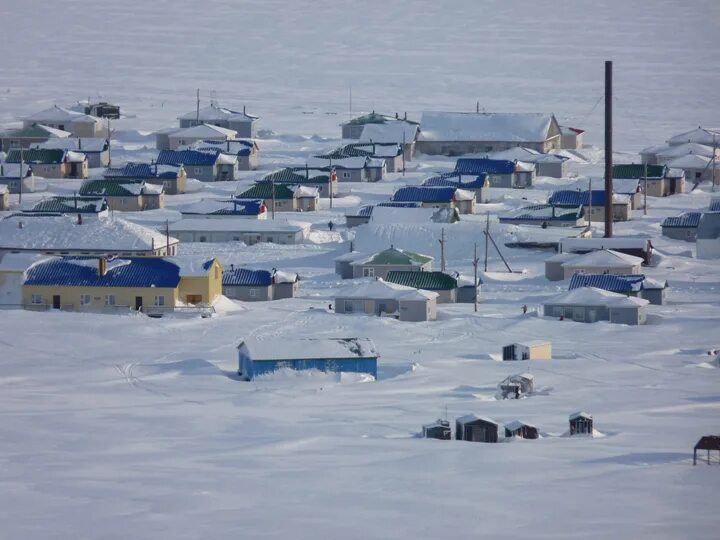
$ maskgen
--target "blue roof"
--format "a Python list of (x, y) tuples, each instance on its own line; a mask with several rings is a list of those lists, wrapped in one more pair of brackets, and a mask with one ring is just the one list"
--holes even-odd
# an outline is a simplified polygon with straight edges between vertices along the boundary
[(486, 186), (487, 178), (488, 177), (487, 173), (483, 173), (477, 176), (474, 180), (467, 182), (461, 182), (460, 177), (458, 173), (452, 172), (454, 173), (446, 173), (433, 177), (427, 179), (423, 182), (423, 186), (437, 187), (438, 186), (450, 186), (463, 189), (478, 189)]
[(125, 166), (116, 168), (109, 168), (105, 171), (104, 176), (109, 178), (113, 177), (134, 178), (147, 178), (156, 176), (154, 169), (150, 164), (142, 163), (127, 163)]
[(712, 199), (709, 206), (709, 211), (712, 212), (719, 212), (720, 210), (720, 199)]
[(161, 150), (156, 161), (158, 165), (179, 166), (181, 165), (188, 166), (209, 166), (214, 165), (219, 154), (221, 153), (219, 149), (208, 151), (186, 150)]
[(569, 291), (581, 287), (593, 287), (613, 292), (626, 294), (633, 292), (637, 292), (641, 290), (645, 276), (641, 274), (631, 275), (590, 274), (577, 273), (572, 276), (569, 287)]
[(355, 215), (357, 217), (370, 217), (372, 214), (375, 206), (384, 207), (407, 208), (416, 208), (421, 206), (421, 204), (417, 202), (397, 202), (391, 201), (389, 202), (382, 202), (375, 205), (368, 205), (361, 207)]
[(684, 213), (679, 216), (665, 218), (660, 226), (669, 228), (680, 227), (698, 227), (702, 213), (698, 212), (687, 212), (689, 213)]
[(484, 158), (459, 158), (456, 163), (455, 171), (464, 175), (478, 175), (482, 173), (495, 174), (509, 174), (514, 172), (515, 168), (514, 162), (507, 160), (499, 160)]
[(594, 206), (603, 206), (605, 203), (605, 190), (593, 190), (591, 201), (587, 190), (583, 191), (571, 190), (561, 190), (555, 192), (549, 197), (548, 202), (549, 204), (559, 206), (581, 206), (591, 204)]
[(398, 189), (392, 197), (392, 201), (397, 201), (404, 202), (408, 201), (423, 202), (452, 202), (456, 187), (436, 187), (414, 186), (408, 186)]
[(272, 284), (272, 276), (271, 272), (264, 270), (234, 269), (228, 270), (226, 269), (223, 273), (222, 284), (230, 286), (268, 286)]
[(87, 287), (143, 287), (176, 288), (180, 281), (180, 268), (175, 264), (160, 258), (139, 258), (117, 259), (108, 261), (108, 271), (103, 277), (98, 274), (98, 258), (64, 258), (51, 260), (36, 265), (27, 270), (25, 284), (30, 285), (80, 286)]

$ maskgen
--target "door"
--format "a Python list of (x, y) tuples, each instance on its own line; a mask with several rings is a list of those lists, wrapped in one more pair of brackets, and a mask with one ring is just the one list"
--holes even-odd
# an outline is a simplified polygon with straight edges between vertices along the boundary
[(135, 310), (137, 311), (141, 311), (143, 306), (143, 300), (142, 296), (136, 296), (135, 299)]
[(52, 300), (52, 305), (53, 309), (60, 309), (61, 307), (61, 296), (59, 295), (53, 295)]
[(202, 295), (192, 294), (188, 294), (186, 297), (186, 302), (189, 304), (198, 304), (202, 302)]

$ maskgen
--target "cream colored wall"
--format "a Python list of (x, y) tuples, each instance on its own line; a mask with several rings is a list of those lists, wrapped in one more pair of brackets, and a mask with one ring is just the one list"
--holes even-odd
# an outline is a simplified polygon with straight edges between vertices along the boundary
[[(178, 289), (167, 288), (147, 287), (128, 288), (124, 287), (82, 287), (23, 285), (22, 290), (22, 298), (24, 306), (32, 306), (32, 294), (38, 294), (42, 296), (43, 304), (52, 305), (52, 297), (59, 294), (61, 298), (61, 304), (64, 309), (95, 311), (106, 309), (105, 299), (106, 295), (115, 295), (115, 309), (125, 306), (134, 310), (136, 297), (143, 297), (143, 306), (154, 307), (155, 296), (165, 296), (165, 307), (175, 307), (178, 296)], [(92, 296), (90, 305), (82, 306), (80, 301), (83, 294)]]
[(182, 302), (187, 302), (187, 295), (202, 295), (201, 303), (206, 304), (212, 304), (218, 296), (222, 294), (222, 273), (223, 269), (219, 262), (216, 260), (207, 275), (203, 276), (190, 276), (182, 277), (179, 286), (179, 297)]
[(110, 210), (127, 211), (139, 211), (143, 210), (142, 203), (142, 197), (138, 195), (139, 196), (135, 196), (119, 197), (121, 196), (106, 197)]
[(531, 360), (543, 360), (552, 358), (552, 347), (550, 343), (542, 345), (536, 345), (529, 348), (529, 355)]

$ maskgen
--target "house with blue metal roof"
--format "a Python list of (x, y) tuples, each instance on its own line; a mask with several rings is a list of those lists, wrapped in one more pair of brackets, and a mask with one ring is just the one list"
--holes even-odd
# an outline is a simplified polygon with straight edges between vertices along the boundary
[(245, 301), (268, 301), (294, 297), (298, 290), (299, 276), (295, 273), (277, 271), (274, 267), (271, 271), (263, 270), (254, 270), (243, 268), (236, 268), (232, 265), (224, 271), (222, 280), (223, 290), (223, 295), (229, 298)]
[(457, 160), (454, 172), (460, 175), (461, 180), (472, 180), (483, 174), (487, 175), (492, 186), (503, 188), (526, 188), (531, 187), (535, 176), (535, 167), (531, 164), (525, 164), (521, 162), (500, 159), (478, 158), (461, 158)]
[(392, 202), (417, 202), (426, 208), (456, 208), (460, 214), (472, 214), (475, 210), (475, 193), (454, 187), (416, 186), (407, 186), (397, 190), (392, 197)]
[(649, 279), (642, 274), (630, 275), (620, 275), (589, 273), (577, 273), (572, 276), (569, 286), (569, 290), (584, 287), (592, 287), (616, 293), (642, 298), (656, 305), (663, 305), (666, 301), (668, 286), (668, 282)]
[(171, 195), (185, 193), (187, 188), (187, 175), (184, 166), (175, 167), (177, 166), (158, 165), (157, 163), (141, 163), (129, 162), (122, 166), (118, 167), (109, 167), (103, 172), (103, 177), (108, 180), (117, 181), (123, 183), (141, 183), (145, 182), (150, 184), (163, 186), (165, 193)]
[(662, 235), (669, 238), (691, 242), (695, 242), (696, 240), (699, 223), (702, 216), (702, 212), (686, 212), (678, 216), (669, 217), (665, 218), (661, 224), (662, 230)]
[(200, 217), (209, 219), (236, 218), (259, 219), (267, 219), (267, 209), (262, 199), (205, 199), (175, 208), (182, 213), (183, 218), (196, 218)]
[[(584, 214), (586, 220), (595, 222), (604, 221), (605, 218), (604, 209), (606, 199), (604, 190), (593, 190), (590, 192), (587, 190), (560, 190), (552, 193), (548, 200), (548, 204), (560, 207), (573, 207), (582, 206)], [(631, 217), (631, 204), (627, 195), (613, 194), (612, 209), (613, 207), (613, 221), (628, 221)]]
[(164, 258), (133, 258), (53, 257), (33, 264), (26, 269), (22, 286), (23, 305), (27, 309), (57, 309), (77, 311), (106, 312), (141, 311), (152, 316), (160, 316), (182, 305), (211, 305), (222, 292), (222, 267), (216, 259), (199, 260), (184, 257)]
[(575, 227), (584, 226), (586, 223), (584, 216), (583, 206), (558, 206), (546, 204), (533, 205), (509, 211), (504, 214), (499, 216), (499, 223), (531, 225), (538, 225), (544, 227), (552, 226), (569, 227)]
[[(357, 209), (346, 213), (346, 226), (350, 228), (369, 223), (376, 206), (398, 208), (420, 208), (422, 203), (416, 202), (396, 202), (390, 201), (376, 204), (377, 205), (365, 205)], [(400, 215), (398, 219), (402, 219)]]
[(223, 153), (218, 148), (205, 151), (185, 149), (181, 150), (161, 150), (156, 161), (157, 166), (165, 166), (178, 168), (183, 167), (188, 176), (205, 182), (222, 181), (231, 181), (236, 179), (236, 172), (238, 168), (238, 160), (237, 155)]
[(453, 187), (474, 192), (477, 203), (485, 203), (490, 202), (490, 181), (488, 173), (482, 173), (475, 177), (463, 180), (461, 175), (456, 172), (450, 172), (431, 177), (423, 181), (423, 186), (434, 187)]
[(259, 147), (256, 141), (252, 139), (228, 139), (224, 141), (214, 140), (207, 140), (197, 141), (185, 149), (204, 151), (220, 151), (227, 154), (231, 154), (237, 156), (237, 169), (246, 171), (258, 169), (258, 159)]

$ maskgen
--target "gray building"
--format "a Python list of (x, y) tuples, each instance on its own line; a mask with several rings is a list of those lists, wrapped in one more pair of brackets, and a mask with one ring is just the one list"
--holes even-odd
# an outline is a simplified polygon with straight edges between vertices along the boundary
[(543, 304), (545, 316), (580, 322), (592, 323), (599, 321), (607, 321), (620, 324), (635, 325), (646, 324), (646, 307), (650, 301), (640, 298), (631, 297), (592, 287), (580, 287), (549, 299)]
[(377, 123), (365, 124), (359, 138), (360, 142), (367, 143), (392, 143), (401, 145), (404, 154), (404, 158), (406, 162), (411, 160), (414, 156), (417, 137), (419, 133), (419, 125), (406, 119), (398, 119), (385, 122), (381, 124)]
[(648, 301), (653, 305), (666, 305), (669, 286), (667, 280), (657, 280), (646, 278), (642, 283), (642, 288), (640, 292), (640, 297)]
[(211, 104), (210, 106), (195, 110), (178, 117), (180, 128), (187, 128), (203, 124), (208, 124), (236, 131), (238, 137), (247, 138), (255, 138), (257, 135), (257, 123), (259, 117), (247, 113), (245, 106), (241, 112)]
[(184, 219), (169, 225), (170, 234), (185, 242), (242, 242), (248, 245), (264, 242), (280, 244), (298, 244), (304, 242), (310, 229), (310, 224), (302, 222), (273, 220), (223, 219), (199, 219)]
[(669, 217), (664, 219), (661, 225), (662, 229), (662, 235), (669, 238), (691, 242), (695, 242), (698, 228), (702, 212), (686, 212), (679, 216)]
[(295, 273), (281, 272), (274, 269), (270, 271), (262, 270), (253, 270), (242, 268), (235, 268), (232, 264), (229, 269), (225, 269), (223, 273), (222, 285), (223, 295), (229, 298), (245, 301), (268, 301), (294, 297), (298, 289), (299, 276)]
[(386, 282), (380, 279), (371, 279), (337, 293), (334, 304), (335, 312), (339, 314), (363, 314), (393, 317), (401, 321), (416, 322), (436, 320), (437, 316), (437, 293), (425, 291)]
[(351, 251), (334, 258), (335, 268), (335, 273), (343, 279), (352, 279), (354, 276), (354, 270), (352, 263), (358, 260), (366, 258), (369, 256), (365, 253), (355, 251)]
[(359, 116), (341, 124), (341, 134), (343, 139), (360, 139), (361, 136), (366, 125), (375, 124), (383, 124), (395, 120), (392, 116), (380, 114), (373, 111), (371, 113)]

